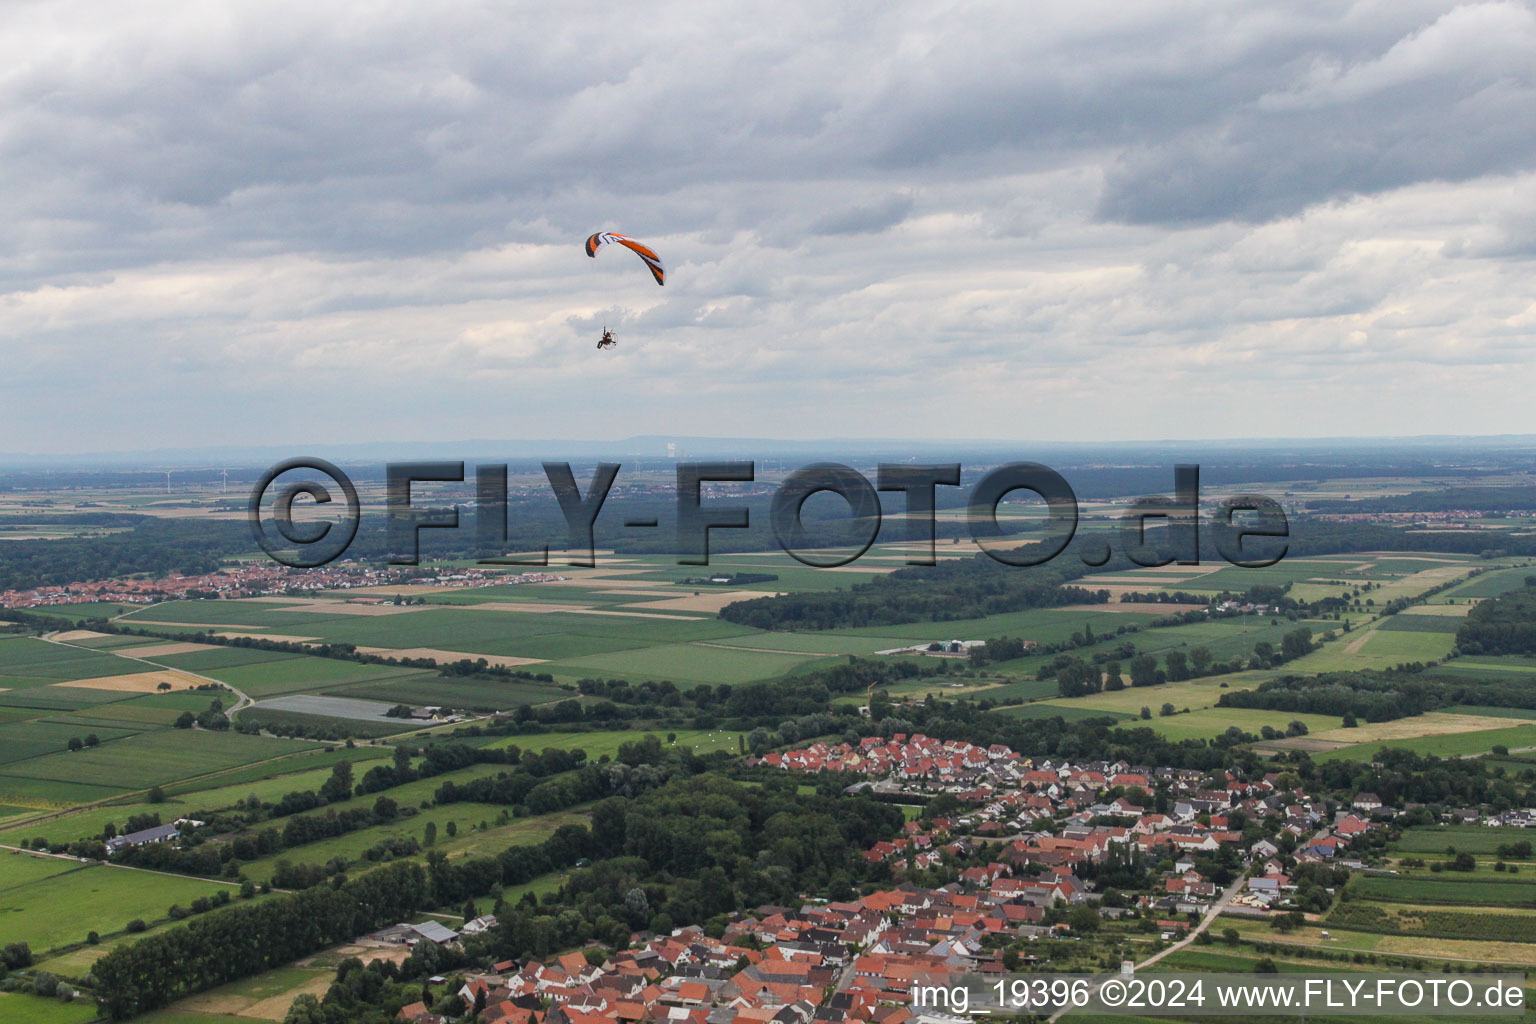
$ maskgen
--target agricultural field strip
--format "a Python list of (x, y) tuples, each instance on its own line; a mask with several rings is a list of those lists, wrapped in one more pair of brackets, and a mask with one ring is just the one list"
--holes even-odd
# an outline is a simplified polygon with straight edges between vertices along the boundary
[[(274, 802), (290, 791), (314, 791), (330, 776), (333, 759), (318, 754), (312, 749), (282, 756), (271, 763), (279, 764), (289, 758), (302, 759), (321, 758), (327, 763), (322, 767), (303, 767), (254, 781), (244, 781), (178, 793), (171, 787), (165, 803), (155, 804), (144, 801), (124, 803), (120, 797), (101, 803), (82, 806), (0, 825), (0, 836), (14, 841), (42, 837), (51, 842), (66, 843), (98, 836), (107, 823), (121, 824), (135, 814), (166, 813), (177, 815), (226, 809), (253, 795), (260, 799)], [(375, 765), (388, 764), (390, 759), (381, 752), (359, 748), (354, 753), (364, 755), (351, 760), (359, 776)], [(215, 774), (207, 780), (215, 783), (224, 776), (248, 771), (252, 766), (246, 765)]]

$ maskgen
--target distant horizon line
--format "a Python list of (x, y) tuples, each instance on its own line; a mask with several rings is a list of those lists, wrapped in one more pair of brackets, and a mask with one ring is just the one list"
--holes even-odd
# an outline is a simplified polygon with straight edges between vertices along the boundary
[(221, 445), (34, 453), (0, 452), (0, 470), (78, 469), (140, 466), (160, 469), (214, 469), (260, 464), (298, 455), (323, 455), (331, 459), (383, 461), (436, 457), (454, 460), (487, 457), (560, 460), (576, 457), (700, 458), (745, 455), (750, 448), (756, 458), (815, 452), (832, 457), (878, 454), (1013, 450), (1021, 460), (1041, 451), (1122, 452), (1198, 445), (1217, 448), (1226, 453), (1294, 448), (1346, 449), (1372, 445), (1399, 448), (1469, 445), (1482, 449), (1504, 445), (1536, 447), (1536, 433), (1496, 434), (1346, 435), (1136, 439), (1081, 441), (974, 438), (920, 439), (882, 436), (805, 439), (734, 436), (647, 434), (608, 439), (479, 439), (428, 441), (310, 441), (287, 444)]

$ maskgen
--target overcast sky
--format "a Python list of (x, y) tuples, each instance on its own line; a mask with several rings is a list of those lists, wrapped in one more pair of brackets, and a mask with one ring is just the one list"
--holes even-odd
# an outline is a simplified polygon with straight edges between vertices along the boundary
[[(1098, 3), (379, 3), (76, 4), (8, 3), (0, 43), (0, 340), (5, 356), (0, 451), (91, 451), (192, 445), (502, 438), (620, 438), (631, 435), (1099, 439), (1536, 432), (1536, 11), (1530, 3)], [(664, 289), (626, 252), (585, 257), (582, 239), (605, 228), (651, 242), (670, 267)], [(605, 323), (620, 347), (595, 350)]]

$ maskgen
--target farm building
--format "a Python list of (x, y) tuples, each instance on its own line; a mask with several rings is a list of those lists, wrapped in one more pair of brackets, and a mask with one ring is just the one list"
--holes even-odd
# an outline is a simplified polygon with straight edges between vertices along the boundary
[(423, 940), (440, 945), (446, 945), (458, 940), (460, 934), (435, 921), (428, 921), (416, 924), (398, 924), (370, 936), (375, 940), (412, 946)]
[(179, 828), (174, 824), (158, 826), (110, 839), (105, 844), (109, 855), (126, 848), (170, 841), (179, 837)]

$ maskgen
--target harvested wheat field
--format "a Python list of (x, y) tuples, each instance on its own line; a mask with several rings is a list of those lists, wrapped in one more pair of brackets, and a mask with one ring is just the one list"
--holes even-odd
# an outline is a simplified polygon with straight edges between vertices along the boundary
[[(210, 992), (194, 995), (178, 1004), (179, 1008), (201, 1014), (225, 1015), (278, 1022), (283, 1020), (294, 999), (302, 993), (322, 997), (334, 980), (333, 973), (327, 972), (311, 974), (279, 994), (263, 997), (258, 992), (272, 990), (270, 983), (255, 992), (241, 990), (255, 987), (249, 982), (238, 982)], [(290, 969), (284, 969), (276, 978), (298, 973)]]
[[(432, 584), (408, 584), (395, 586), (382, 585), (358, 587), (326, 592), (333, 595), (328, 601), (339, 600), (354, 596), (389, 597), (394, 595), (415, 596), (465, 589), (461, 587), (451, 587)], [(286, 597), (263, 597), (250, 600), (292, 603), (294, 598)]]
[(114, 650), (115, 655), (136, 658), (150, 658), (197, 652), (207, 650), (220, 649), (218, 645), (212, 645), (193, 642), (172, 642), (142, 647)]
[(1529, 724), (1529, 720), (1488, 716), (1431, 712), (1379, 723), (1367, 723), (1351, 729), (1338, 729), (1314, 734), (1317, 739), (1360, 743), (1407, 739), (1428, 736), (1520, 727)]
[(629, 603), (627, 607), (638, 609), (667, 609), (715, 614), (729, 604), (740, 601), (781, 595), (765, 591), (732, 590), (722, 592), (693, 595), (660, 600)]
[[(556, 567), (552, 565), (548, 571), (552, 574), (560, 575), (566, 579), (538, 585), (547, 585), (563, 583), (582, 582), (590, 583), (594, 581), (610, 582), (603, 577), (613, 576), (617, 577), (651, 572), (650, 568), (623, 568), (609, 567), (606, 563), (595, 567)], [(654, 585), (655, 581), (636, 581), (648, 585)]]
[(455, 606), (473, 610), (539, 613), (576, 612), (590, 610), (594, 605), (588, 604), (540, 602), (487, 601), (469, 605)]
[(473, 661), (484, 658), (488, 664), (514, 668), (519, 666), (542, 663), (547, 659), (528, 658), (474, 653), (421, 647), (411, 648), (391, 648), (367, 646), (360, 646), (356, 649), (362, 653), (401, 658), (428, 658), (444, 663), (455, 662), (466, 659)]
[(159, 691), (162, 683), (169, 684), (169, 689), (174, 690), (190, 689), (199, 685), (205, 685), (208, 681), (174, 670), (167, 669), (140, 673), (109, 676), (59, 682), (50, 685), (65, 687), (84, 688), (122, 692), (151, 693)]
[(660, 613), (651, 613), (635, 611), (623, 611), (592, 608), (574, 611), (570, 614), (587, 615), (628, 617), (657, 620), (700, 621), (697, 616)]
[(89, 630), (71, 630), (55, 634), (53, 638), (55, 641), (68, 643), (101, 638), (112, 635)]
[(578, 585), (584, 589), (632, 592), (647, 592), (657, 587), (657, 581), (631, 578), (619, 578), (585, 577), (587, 578), (558, 580), (536, 585), (543, 586)]
[(411, 613), (423, 610), (428, 606), (420, 605), (409, 606), (388, 604), (355, 604), (344, 601), (332, 600), (313, 600), (302, 604), (274, 609), (279, 612), (320, 613), (335, 615), (379, 616)]

